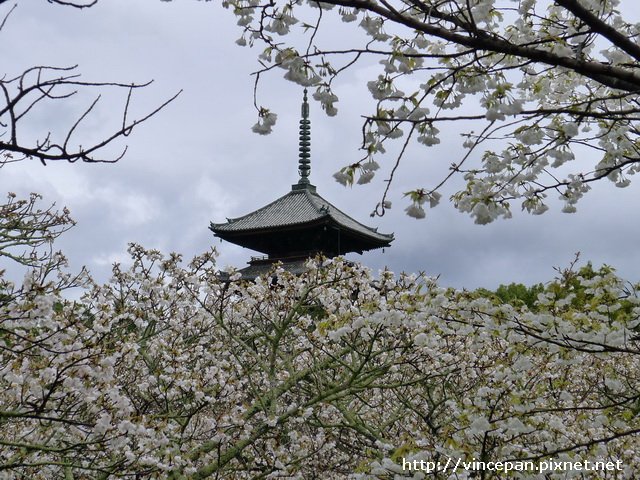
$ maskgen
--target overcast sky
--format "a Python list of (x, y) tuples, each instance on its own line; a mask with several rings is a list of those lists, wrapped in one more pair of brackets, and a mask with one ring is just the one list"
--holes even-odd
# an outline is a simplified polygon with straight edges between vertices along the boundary
[[(215, 245), (220, 254), (219, 265), (244, 266), (253, 252), (216, 240), (208, 229), (209, 222), (244, 215), (286, 193), (297, 180), (297, 147), (301, 89), (283, 79), (280, 71), (264, 78), (259, 92), (260, 103), (278, 112), (278, 123), (272, 136), (258, 136), (249, 130), (256, 119), (252, 96), (257, 51), (234, 45), (240, 32), (231, 13), (215, 2), (140, 0), (103, 0), (95, 7), (81, 11), (49, 4), (44, 0), (28, 0), (19, 3), (1, 34), (2, 72), (12, 77), (32, 65), (78, 66), (87, 81), (155, 82), (133, 98), (133, 111), (142, 114), (182, 89), (179, 99), (127, 137), (128, 153), (117, 165), (51, 164), (45, 167), (35, 161), (8, 165), (0, 170), (0, 190), (26, 196), (31, 190), (44, 195), (45, 201), (68, 207), (79, 224), (57, 243), (70, 258), (74, 269), (86, 265), (99, 280), (107, 280), (112, 262), (126, 260), (126, 243), (137, 242), (149, 248), (179, 252), (188, 258)], [(375, 70), (367, 66), (353, 71), (334, 87), (340, 96), (338, 117), (327, 118), (316, 103), (311, 105), (312, 135), (312, 180), (321, 195), (357, 220), (397, 237), (390, 249), (349, 256), (377, 270), (387, 265), (393, 271), (421, 271), (440, 276), (444, 285), (471, 288), (515, 282), (531, 283), (553, 279), (553, 266), (567, 266), (578, 250), (584, 261), (614, 266), (627, 280), (639, 280), (640, 263), (638, 210), (640, 189), (638, 182), (623, 190), (602, 182), (579, 203), (577, 214), (562, 214), (560, 202), (552, 202), (550, 212), (537, 218), (515, 211), (513, 219), (480, 226), (445, 202), (419, 221), (405, 215), (402, 192), (424, 185), (463, 153), (455, 130), (437, 148), (415, 150), (403, 164), (391, 196), (393, 207), (383, 218), (369, 218), (381, 194), (393, 157), (389, 155), (374, 183), (345, 189), (330, 177), (342, 165), (359, 160), (360, 118), (372, 105), (366, 84)], [(86, 96), (36, 110), (25, 128), (26, 135), (41, 134), (71, 125), (93, 98)], [(115, 96), (106, 93), (94, 115), (77, 135), (78, 143), (98, 137), (118, 125), (125, 98), (124, 91)], [(10, 6), (7, 2), (0, 7), (5, 13)], [(454, 189), (442, 192), (447, 198)]]

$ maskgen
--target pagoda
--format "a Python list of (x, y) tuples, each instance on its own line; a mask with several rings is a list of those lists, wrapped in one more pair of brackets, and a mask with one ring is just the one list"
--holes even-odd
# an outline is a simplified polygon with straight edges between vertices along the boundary
[(239, 271), (244, 279), (254, 279), (260, 274), (268, 272), (274, 263), (281, 262), (283, 268), (294, 273), (303, 273), (306, 260), (319, 254), (329, 258), (352, 252), (361, 254), (365, 251), (386, 247), (394, 240), (393, 234), (383, 234), (358, 222), (334, 206), (318, 194), (315, 186), (310, 183), (310, 130), (309, 107), (305, 88), (300, 122), (299, 159), (299, 181), (291, 187), (291, 191), (260, 209), (237, 218), (227, 219), (226, 223), (211, 223), (210, 228), (215, 236), (232, 243), (262, 253), (262, 257), (252, 257), (248, 266)]

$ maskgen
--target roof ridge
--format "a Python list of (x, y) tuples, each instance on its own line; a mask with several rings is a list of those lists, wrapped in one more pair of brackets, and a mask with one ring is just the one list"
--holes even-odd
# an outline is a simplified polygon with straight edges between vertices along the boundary
[[(274, 200), (268, 204), (244, 215), (237, 217), (227, 218), (228, 223), (232, 223), (264, 210), (286, 197), (292, 193), (292, 190)], [(214, 225), (225, 225), (225, 223), (213, 224), (215, 223), (211, 222), (213, 226)]]
[[(324, 202), (327, 207), (336, 211), (343, 216), (362, 227), (363, 227), (372, 232), (385, 236), (393, 238), (393, 234), (385, 234), (378, 232), (378, 228), (370, 227), (360, 222), (344, 212), (316, 192), (309, 192), (310, 195), (314, 195)], [(329, 215), (332, 213), (328, 210), (327, 214)]]

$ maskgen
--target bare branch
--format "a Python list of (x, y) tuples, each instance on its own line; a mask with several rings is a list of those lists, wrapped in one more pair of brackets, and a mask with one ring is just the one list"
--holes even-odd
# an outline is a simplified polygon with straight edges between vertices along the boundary
[(576, 0), (553, 0), (556, 4), (561, 6), (572, 12), (575, 16), (581, 20), (594, 32), (602, 35), (631, 56), (640, 61), (640, 46), (618, 31), (613, 27), (607, 24), (583, 6)]
[(89, 8), (97, 4), (99, 0), (88, 0), (84, 3), (76, 2), (72, 1), (56, 0), (48, 0), (49, 3), (60, 4), (58, 5), (68, 6), (80, 9)]
[[(115, 82), (89, 82), (80, 80), (79, 74), (75, 73), (76, 67), (59, 67), (37, 66), (28, 69), (18, 76), (5, 80), (0, 80), (0, 87), (4, 95), (4, 105), (0, 107), (0, 121), (6, 117), (5, 124), (9, 130), (10, 138), (0, 142), (0, 153), (5, 153), (5, 162), (13, 162), (29, 158), (36, 159), (45, 164), (49, 161), (64, 161), (73, 162), (80, 161), (92, 163), (112, 163), (121, 159), (127, 147), (119, 155), (109, 158), (98, 154), (102, 149), (119, 138), (128, 136), (136, 126), (147, 120), (159, 112), (176, 98), (181, 92), (177, 93), (153, 110), (137, 119), (129, 120), (128, 117), (134, 90), (149, 86), (151, 82), (140, 84), (127, 84)], [(127, 89), (127, 94), (120, 128), (110, 134), (104, 139), (89, 146), (72, 148), (70, 144), (78, 127), (94, 110), (101, 96), (97, 97), (85, 111), (81, 113), (69, 128), (60, 142), (53, 140), (51, 134), (29, 146), (18, 133), (18, 123), (36, 106), (48, 101), (65, 100), (75, 95), (80, 91), (94, 88), (104, 88)], [(10, 154), (19, 154), (18, 158)]]
[[(5, 15), (1, 22), (0, 23), (0, 32), (3, 29), (9, 17), (13, 11), (17, 8), (17, 4), (14, 4), (11, 8)], [(8, 0), (1, 0), (0, 3), (0, 4), (6, 1)]]

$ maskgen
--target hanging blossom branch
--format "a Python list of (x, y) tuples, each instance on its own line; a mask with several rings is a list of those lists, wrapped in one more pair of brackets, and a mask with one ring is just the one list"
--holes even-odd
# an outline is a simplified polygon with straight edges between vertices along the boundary
[[(488, 0), (380, 0), (280, 1), (227, 0), (222, 4), (233, 9), (243, 33), (237, 44), (264, 47), (260, 54), (261, 74), (280, 67), (289, 81), (317, 89), (312, 95), (329, 115), (336, 115), (339, 85), (336, 79), (354, 66), (354, 55), (379, 59), (380, 71), (365, 86), (376, 102), (374, 112), (364, 116), (363, 149), (370, 160), (384, 155), (386, 143), (405, 136), (402, 126), (410, 125), (415, 144), (437, 149), (442, 135), (436, 124), (446, 121), (463, 124), (462, 148), (473, 152), (472, 157), (460, 152), (470, 166), (454, 173), (463, 177), (466, 187), (452, 195), (453, 204), (480, 224), (511, 216), (511, 201), (517, 200), (528, 213), (539, 214), (549, 209), (547, 193), (557, 191), (565, 212), (575, 212), (577, 202), (589, 189), (589, 181), (607, 178), (620, 188), (629, 185), (631, 176), (640, 171), (640, 158), (636, 146), (639, 131), (637, 94), (640, 89), (638, 26), (625, 20), (620, 1), (608, 0), (592, 6), (576, 0), (559, 0), (542, 5), (533, 0), (502, 6)], [(331, 16), (345, 22), (345, 44), (337, 48), (334, 41), (325, 47), (322, 34)], [(337, 180), (345, 183), (367, 183), (373, 179), (370, 169), (360, 169), (347, 181), (337, 173)], [(437, 180), (430, 186), (416, 188), (410, 198), (442, 188), (453, 177), (446, 173), (444, 183)], [(589, 147), (596, 152), (595, 164), (583, 159), (576, 161), (575, 149)], [(493, 124), (492, 129), (469, 127), (476, 123)], [(402, 148), (405, 159), (418, 150)], [(500, 139), (490, 136), (495, 129), (503, 132)], [(485, 136), (477, 138), (473, 131), (485, 131)], [(354, 28), (364, 33), (364, 37), (353, 33)], [(302, 35), (293, 28), (302, 25)], [(448, 113), (464, 107), (457, 115)]]

